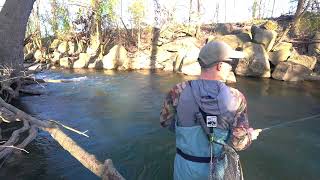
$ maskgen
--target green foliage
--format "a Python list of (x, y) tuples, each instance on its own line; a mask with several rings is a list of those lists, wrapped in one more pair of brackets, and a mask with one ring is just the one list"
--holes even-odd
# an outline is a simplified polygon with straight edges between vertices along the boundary
[(115, 22), (117, 18), (115, 10), (117, 5), (118, 5), (119, 1), (120, 0), (102, 0), (99, 7), (98, 12), (99, 16), (102, 17), (106, 16), (108, 20), (108, 21), (113, 22)]
[(306, 12), (302, 18), (300, 20), (299, 24), (297, 25), (297, 29), (300, 34), (303, 33), (301, 34), (311, 35), (315, 33), (316, 31), (320, 31), (320, 13)]
[(63, 1), (62, 4), (60, 4), (57, 8), (57, 10), (59, 30), (63, 32), (66, 32), (70, 30), (70, 26), (69, 13), (68, 9), (65, 5)]
[(132, 14), (133, 18), (134, 21), (136, 25), (140, 25), (138, 23), (140, 22), (143, 17), (144, 19), (145, 13), (144, 0), (134, 0), (132, 4), (128, 7), (130, 13)]
[(258, 4), (257, 0), (254, 0), (252, 8), (252, 17), (253, 19), (257, 17), (256, 16), (258, 9)]

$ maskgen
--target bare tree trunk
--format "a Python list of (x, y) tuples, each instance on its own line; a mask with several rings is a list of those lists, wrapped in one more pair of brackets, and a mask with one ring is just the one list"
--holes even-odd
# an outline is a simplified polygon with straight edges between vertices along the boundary
[(190, 0), (189, 3), (189, 23), (191, 23), (191, 18), (192, 14), (191, 16), (192, 12), (192, 0)]
[(261, 19), (262, 17), (262, 1), (264, 0), (260, 0), (259, 5), (259, 15), (258, 19)]
[(275, 1), (277, 0), (274, 0), (273, 3), (271, 15), (272, 18), (273, 16), (275, 4)]
[(226, 23), (227, 17), (227, 0), (225, 0), (225, 16), (224, 23)]
[[(303, 14), (304, 8), (304, 6), (306, 2), (306, 0), (299, 0), (298, 3), (296, 11), (294, 17), (294, 22), (292, 26), (293, 30), (293, 32), (296, 36), (298, 34), (297, 30), (296, 25), (299, 24), (301, 18)], [(309, 0), (308, 3), (307, 8), (304, 10), (308, 10), (307, 9), (310, 5), (312, 0)]]
[(52, 17), (50, 24), (51, 24), (52, 30), (55, 36), (57, 37), (58, 25), (58, 5), (57, 0), (50, 0), (51, 7), (51, 11)]
[(0, 66), (6, 66), (10, 67), (14, 69), (18, 72), (22, 69), (23, 57), (23, 45), (27, 23), (30, 14), (35, 0), (7, 0), (4, 5), (0, 13), (0, 22), (1, 26), (0, 27)]
[(284, 38), (290, 30), (290, 29), (295, 27), (298, 22), (299, 22), (301, 18), (307, 10), (309, 7), (311, 3), (311, 0), (309, 0), (305, 8), (304, 9), (304, 5), (306, 1), (307, 0), (299, 0), (295, 15), (294, 16), (293, 22), (288, 25), (288, 26), (274, 45), (273, 47), (277, 47), (275, 46), (282, 42)]
[(217, 19), (216, 23), (219, 23), (219, 13), (220, 9), (219, 6), (219, 2), (216, 2), (216, 21)]
[(201, 26), (201, 11), (200, 13), (201, 5), (201, 0), (197, 0), (197, 16), (198, 20), (196, 30), (196, 35), (195, 33), (196, 38), (198, 38), (200, 34)]
[(96, 51), (98, 50), (101, 44), (102, 40), (102, 30), (101, 15), (99, 11), (100, 0), (91, 0), (91, 6), (93, 10), (94, 15), (92, 21), (93, 21), (91, 24), (92, 27), (91, 28), (90, 38), (91, 48)]

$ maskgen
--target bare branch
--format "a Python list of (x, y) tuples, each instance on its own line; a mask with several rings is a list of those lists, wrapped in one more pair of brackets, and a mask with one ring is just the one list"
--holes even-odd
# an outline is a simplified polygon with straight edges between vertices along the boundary
[(69, 130), (84, 136), (89, 138), (90, 137), (86, 134), (85, 133), (89, 131), (87, 130), (83, 132), (80, 131), (70, 127), (63, 124), (58, 121), (52, 120), (48, 120), (51, 122), (53, 122), (59, 125), (60, 125), (65, 128)]
[(18, 147), (16, 147), (12, 145), (10, 146), (0, 145), (0, 147), (9, 148), (17, 149), (23, 151), (27, 153), (30, 153), (26, 150)]

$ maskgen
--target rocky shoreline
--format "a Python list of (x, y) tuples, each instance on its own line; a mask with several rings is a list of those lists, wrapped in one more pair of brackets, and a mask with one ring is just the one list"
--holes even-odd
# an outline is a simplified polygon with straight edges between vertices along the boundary
[[(276, 42), (278, 35), (274, 23), (269, 21), (259, 26), (254, 25), (238, 27), (230, 24), (220, 24), (216, 26), (213, 33), (202, 33), (199, 39), (193, 36), (194, 29), (190, 28), (172, 28), (169, 30), (161, 30), (158, 38), (150, 37), (153, 41), (139, 50), (131, 52), (121, 45), (115, 45), (108, 49), (95, 48), (91, 46), (84, 40), (66, 40), (54, 39), (48, 48), (41, 49), (33, 49), (33, 44), (29, 43), (25, 45), (25, 62), (29, 62), (28, 70), (38, 70), (44, 68), (93, 69), (122, 70), (120, 71), (146, 69), (168, 71), (182, 73), (188, 75), (200, 75), (200, 67), (197, 61), (198, 54), (202, 45), (209, 41), (217, 40), (226, 42), (235, 49), (244, 51), (246, 55), (244, 59), (237, 60), (233, 65), (234, 73), (230, 74), (229, 82), (236, 82), (235, 75), (265, 78), (272, 78), (278, 80), (289, 81), (320, 80), (320, 42), (313, 43), (309, 43), (304, 54), (297, 52), (299, 51), (291, 42)], [(320, 39), (320, 32), (317, 32), (312, 39), (316, 41)]]

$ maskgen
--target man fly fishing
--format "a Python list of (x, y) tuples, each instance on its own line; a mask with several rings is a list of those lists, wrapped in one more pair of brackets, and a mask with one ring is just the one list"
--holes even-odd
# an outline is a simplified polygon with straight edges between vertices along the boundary
[(262, 129), (255, 129), (250, 128), (248, 120), (246, 99), (240, 91), (228, 86), (224, 83), (229, 73), (232, 69), (230, 62), (235, 58), (243, 58), (243, 53), (238, 51), (234, 51), (230, 46), (223, 42), (216, 41), (207, 43), (200, 51), (198, 61), (201, 67), (201, 73), (199, 79), (180, 83), (176, 85), (170, 90), (165, 99), (160, 116), (160, 122), (162, 127), (168, 127), (171, 131), (175, 132), (176, 140), (176, 154), (174, 164), (174, 180), (202, 180), (206, 179), (225, 180), (237, 180), (243, 179), (239, 158), (236, 152), (247, 148), (257, 137)]

